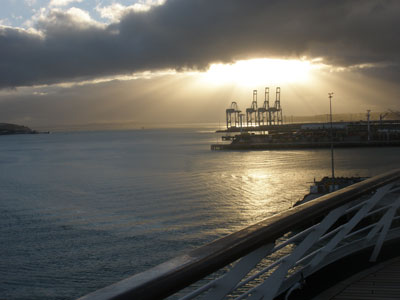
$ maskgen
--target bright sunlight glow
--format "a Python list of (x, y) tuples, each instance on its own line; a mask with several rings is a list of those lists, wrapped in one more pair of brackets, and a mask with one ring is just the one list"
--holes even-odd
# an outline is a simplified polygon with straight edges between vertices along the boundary
[(313, 66), (311, 62), (304, 60), (265, 59), (252, 59), (250, 60), (242, 60), (232, 64), (212, 64), (207, 72), (203, 73), (202, 76), (207, 82), (217, 84), (226, 84), (233, 83), (246, 86), (254, 86), (264, 84), (276, 84), (296, 82), (303, 82), (309, 80), (309, 74)]

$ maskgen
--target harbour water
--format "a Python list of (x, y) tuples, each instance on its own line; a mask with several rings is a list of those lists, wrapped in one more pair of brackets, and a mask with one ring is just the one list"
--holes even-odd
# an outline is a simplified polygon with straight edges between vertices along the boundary
[[(210, 151), (210, 145), (218, 139), (211, 128), (183, 128), (120, 131), (63, 132), (45, 135), (0, 136), (0, 299), (74, 299), (87, 293), (142, 271), (195, 247), (202, 245), (290, 207), (306, 193), (311, 181), (330, 174), (330, 149), (271, 151)], [(335, 154), (336, 176), (373, 176), (400, 166), (400, 148), (364, 148), (336, 149)]]

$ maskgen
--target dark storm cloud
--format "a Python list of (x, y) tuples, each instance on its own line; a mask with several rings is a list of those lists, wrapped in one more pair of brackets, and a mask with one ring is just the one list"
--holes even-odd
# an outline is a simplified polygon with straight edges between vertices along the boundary
[(107, 26), (78, 22), (70, 15), (58, 11), (50, 13), (48, 17), (37, 24), (38, 29), (43, 33), (42, 37), (28, 32), (11, 28), (0, 28), (0, 88), (51, 83), (92, 78), (101, 76), (167, 68), (182, 69), (203, 69), (213, 62), (225, 62), (254, 57), (297, 57), (306, 56), (310, 58), (323, 57), (326, 62), (342, 66), (371, 63), (381, 63), (396, 69), (400, 60), (400, 1), (339, 1), (256, 0), (252, 1), (238, 0), (171, 0), (145, 13), (131, 13), (124, 16), (121, 21)]

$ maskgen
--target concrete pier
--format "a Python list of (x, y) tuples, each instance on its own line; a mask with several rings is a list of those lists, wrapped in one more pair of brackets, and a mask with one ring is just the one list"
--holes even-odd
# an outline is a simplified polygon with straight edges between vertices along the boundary
[[(249, 142), (249, 143), (213, 144), (211, 146), (211, 150), (274, 150), (297, 149), (304, 149), (325, 148), (329, 148), (332, 144), (329, 142), (298, 142), (276, 143), (253, 143)], [(390, 141), (369, 141), (347, 142), (334, 142), (333, 144), (335, 148), (370, 147), (381, 147), (400, 146), (400, 140), (394, 140)]]

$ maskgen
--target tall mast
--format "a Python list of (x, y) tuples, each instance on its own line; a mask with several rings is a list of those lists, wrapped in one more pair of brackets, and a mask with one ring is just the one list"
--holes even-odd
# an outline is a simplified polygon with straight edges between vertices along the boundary
[(334, 176), (334, 160), (333, 143), (333, 131), (332, 114), (332, 105), (331, 100), (333, 96), (334, 93), (332, 92), (327, 94), (329, 95), (330, 106), (330, 129), (331, 147), (331, 161), (332, 179), (332, 186), (334, 186), (335, 177)]

